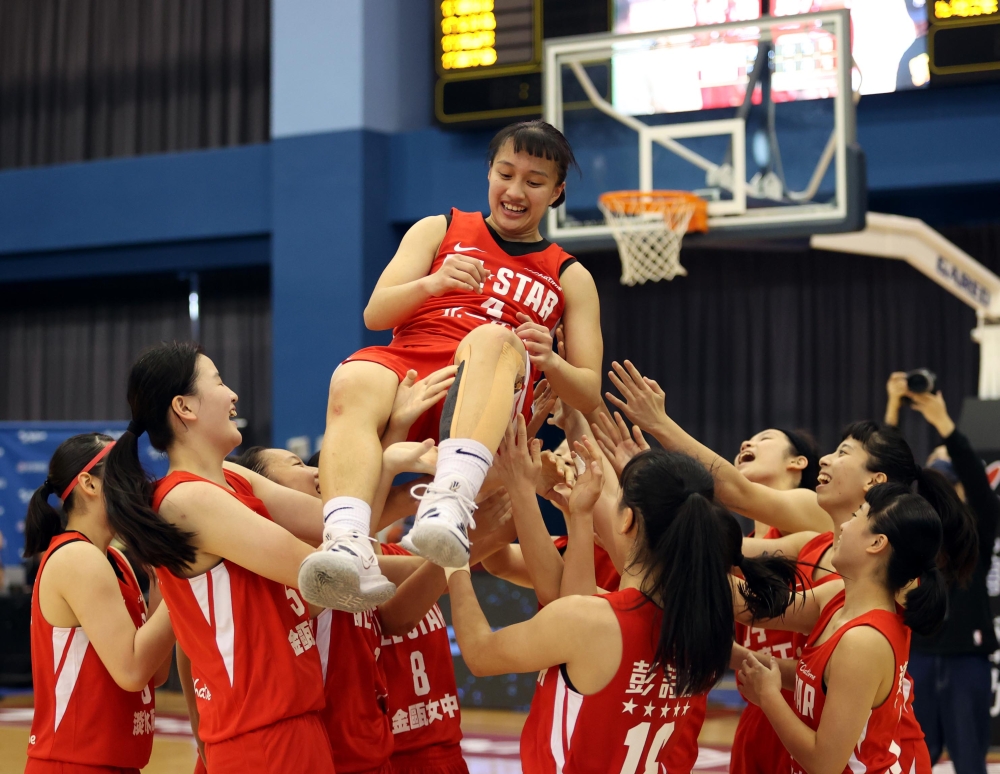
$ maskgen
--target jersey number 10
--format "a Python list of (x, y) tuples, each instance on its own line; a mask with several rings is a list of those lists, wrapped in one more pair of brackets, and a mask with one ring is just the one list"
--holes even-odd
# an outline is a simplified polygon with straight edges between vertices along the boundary
[[(639, 764), (651, 727), (651, 722), (644, 722), (630, 729), (625, 738), (625, 745), (629, 749), (621, 770), (621, 774), (636, 774)], [(657, 759), (661, 750), (667, 743), (674, 730), (674, 723), (670, 722), (660, 727), (654, 737), (645, 761), (643, 774), (658, 774), (659, 768)]]

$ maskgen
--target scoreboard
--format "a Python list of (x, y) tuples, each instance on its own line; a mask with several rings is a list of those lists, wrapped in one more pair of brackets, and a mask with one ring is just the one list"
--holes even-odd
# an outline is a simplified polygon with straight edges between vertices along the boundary
[[(436, 88), (435, 93), (435, 115), (443, 123), (468, 123), (541, 115), (541, 70), (543, 38), (609, 31), (612, 0), (430, 0), (434, 3)], [(592, 75), (597, 87), (607, 92), (608, 74), (605, 69)]]
[(930, 28), (928, 34), (928, 55), (932, 84), (954, 81), (974, 81), (997, 77), (1000, 73), (1000, 11), (997, 0), (927, 0)]

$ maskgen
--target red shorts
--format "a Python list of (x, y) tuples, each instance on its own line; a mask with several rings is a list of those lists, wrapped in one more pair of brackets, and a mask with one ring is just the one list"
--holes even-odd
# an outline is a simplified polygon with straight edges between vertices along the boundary
[(403, 754), (394, 754), (391, 760), (393, 767), (394, 774), (469, 774), (469, 769), (463, 757), (460, 745), (433, 746)]
[(791, 759), (763, 711), (753, 704), (748, 704), (744, 709), (738, 723), (733, 739), (729, 772), (733, 774), (773, 774), (777, 772), (786, 772), (790, 770)]
[(328, 736), (318, 712), (309, 712), (217, 743), (206, 743), (207, 768), (213, 774), (285, 774), (289, 772), (308, 772), (312, 774), (335, 774), (333, 756)]
[[(358, 351), (342, 362), (346, 363), (360, 361), (377, 363), (394, 372), (399, 380), (403, 380), (409, 370), (416, 370), (418, 380), (454, 363), (457, 348), (460, 342), (441, 338), (420, 337), (419, 341), (401, 341), (397, 338), (388, 346), (373, 346)], [(430, 438), (440, 442), (440, 424), (445, 401), (443, 399), (419, 417), (409, 431), (408, 441), (421, 441)], [(526, 379), (525, 388), (517, 398), (526, 422), (530, 421), (533, 393), (529, 371)]]
[(194, 770), (194, 774), (207, 774), (207, 769), (199, 754), (196, 761), (196, 765)]
[(25, 769), (25, 774), (139, 774), (140, 770), (136, 768), (128, 768), (105, 766), (98, 766), (65, 762), (28, 757)]

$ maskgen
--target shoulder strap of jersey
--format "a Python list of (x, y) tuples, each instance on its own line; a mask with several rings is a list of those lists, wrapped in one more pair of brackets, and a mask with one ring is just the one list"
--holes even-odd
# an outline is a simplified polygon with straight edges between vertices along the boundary
[(798, 560), (807, 564), (816, 564), (821, 558), (824, 552), (833, 545), (834, 536), (832, 532), (826, 532), (818, 535), (805, 544), (799, 552)]
[[(186, 471), (174, 471), (155, 483), (152, 508), (158, 511), (162, 502), (166, 495), (180, 484), (192, 482), (204, 482), (218, 487), (232, 496), (233, 493), (215, 482)], [(245, 478), (234, 473), (232, 475), (246, 486), (252, 495), (252, 490)], [(227, 481), (233, 486), (233, 481), (229, 480), (230, 471), (223, 471)]]
[[(820, 616), (806, 642), (806, 647), (812, 646), (825, 630), (829, 624), (834, 614), (844, 606), (846, 597), (844, 590), (840, 590), (821, 610)], [(831, 637), (831, 641), (838, 637), (836, 633)], [(830, 640), (823, 644), (826, 645)]]
[(120, 579), (127, 585), (137, 591), (141, 591), (137, 576), (131, 564), (122, 552), (110, 545), (108, 551), (109, 558), (116, 567)]
[(230, 485), (237, 492), (246, 495), (254, 496), (254, 491), (251, 483), (246, 478), (232, 470), (224, 469), (224, 474), (225, 478)]

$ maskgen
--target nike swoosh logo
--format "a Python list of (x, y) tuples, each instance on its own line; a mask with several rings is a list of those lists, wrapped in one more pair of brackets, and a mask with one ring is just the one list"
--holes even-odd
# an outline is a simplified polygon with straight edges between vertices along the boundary
[(454, 251), (461, 253), (474, 251), (485, 252), (481, 249), (476, 247), (463, 247), (460, 242), (453, 247)]
[(458, 454), (466, 456), (471, 456), (479, 460), (488, 466), (491, 464), (491, 463), (479, 455), (460, 448), (456, 450), (457, 455)]

